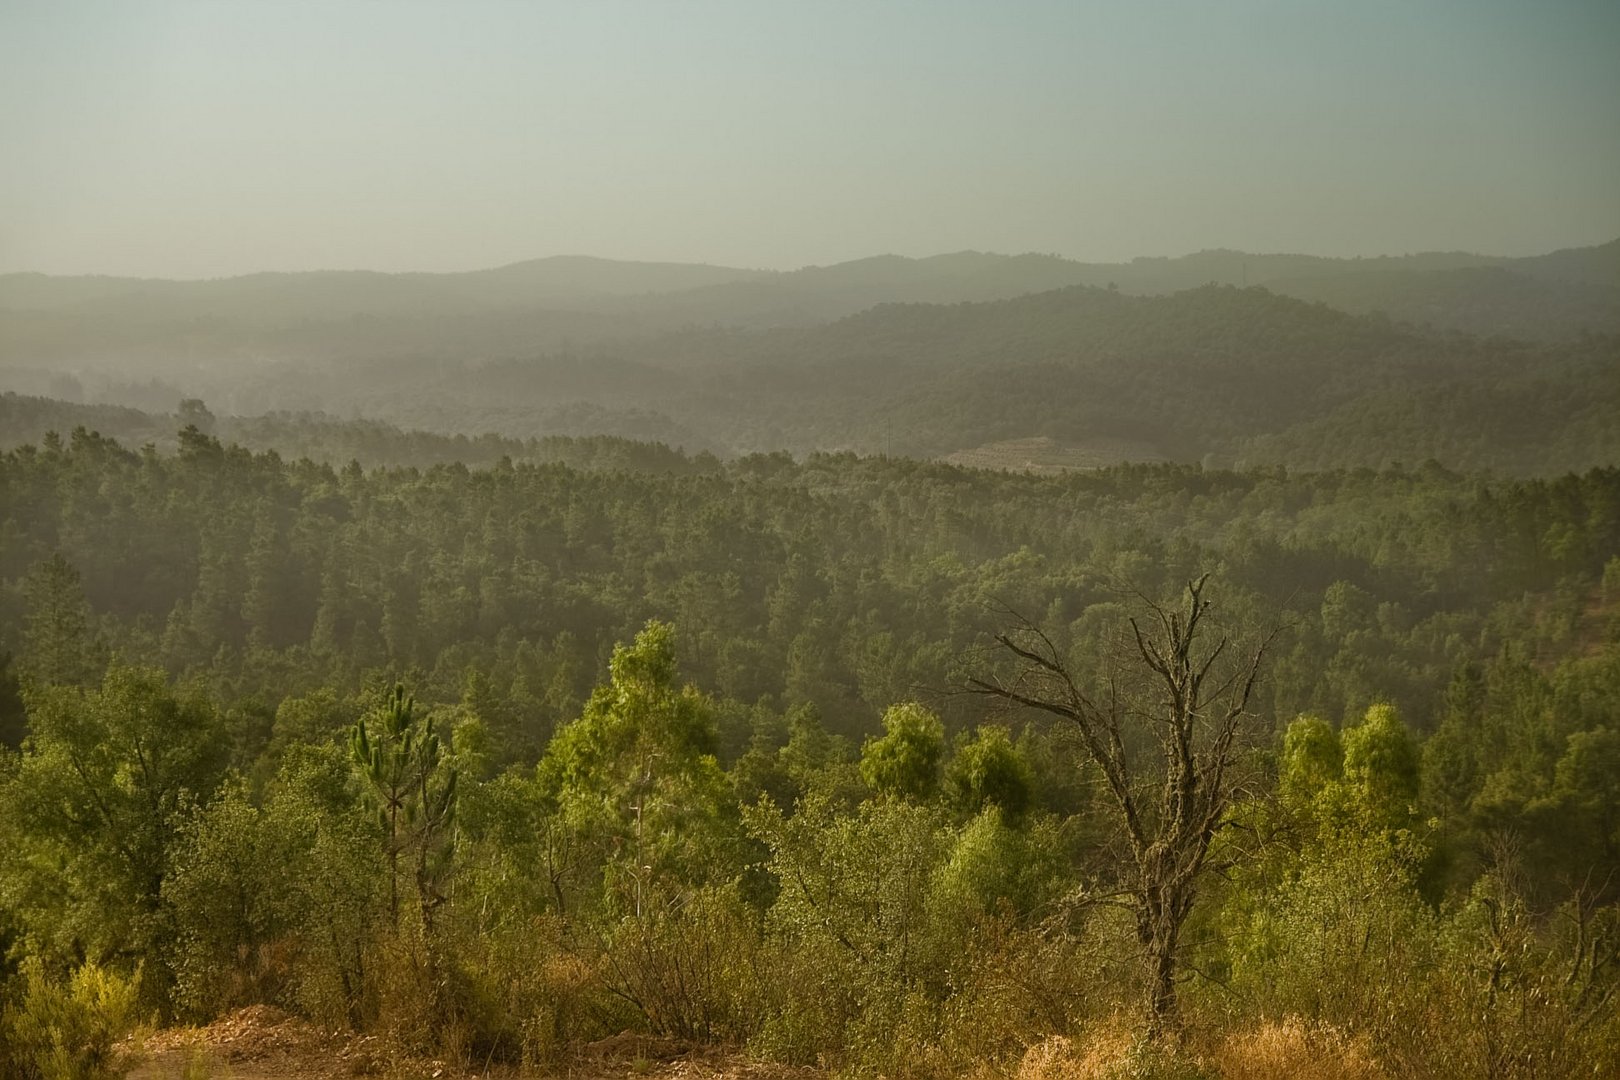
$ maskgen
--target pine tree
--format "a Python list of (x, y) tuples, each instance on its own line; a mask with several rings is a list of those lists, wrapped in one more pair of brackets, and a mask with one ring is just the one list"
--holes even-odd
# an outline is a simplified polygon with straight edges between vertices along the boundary
[(22, 669), (42, 685), (87, 685), (100, 673), (89, 625), (90, 615), (78, 570), (58, 552), (49, 560), (38, 565), (28, 578), (25, 588), (28, 608)]
[(400, 855), (406, 854), (413, 860), (413, 873), (424, 928), (431, 932), (434, 912), (445, 898), (441, 888), (451, 863), (458, 771), (443, 761), (443, 748), (431, 715), (416, 717), (414, 698), (397, 684), (384, 703), (368, 717), (362, 716), (352, 728), (351, 745), (356, 770), (378, 810), (385, 831), (390, 870), (390, 913), (397, 926), (399, 914), (398, 886)]

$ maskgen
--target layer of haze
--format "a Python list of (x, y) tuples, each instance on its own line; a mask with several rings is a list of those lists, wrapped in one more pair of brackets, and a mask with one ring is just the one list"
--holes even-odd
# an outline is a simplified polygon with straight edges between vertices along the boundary
[(0, 14), (0, 269), (192, 277), (283, 268), (467, 269), (558, 253), (788, 268), (887, 252), (920, 255), (963, 249), (1054, 252), (1097, 261), (1219, 247), (1348, 255), (1456, 248), (1515, 256), (1620, 236), (1620, 5), (1609, 0), (1146, 3), (604, 3), (36, 3), (5, 0)]

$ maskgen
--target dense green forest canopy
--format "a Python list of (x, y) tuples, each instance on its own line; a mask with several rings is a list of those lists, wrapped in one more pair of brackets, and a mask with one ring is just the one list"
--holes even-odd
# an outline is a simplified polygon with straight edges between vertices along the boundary
[[(1125, 618), (1206, 573), (1220, 630), (1242, 644), (1277, 631), (1235, 745), (1231, 792), (1174, 952), (1175, 1021), (1213, 1032), (1295, 1015), (1324, 1026), (1298, 1052), (1368, 1054), (1405, 1075), (1456, 1075), (1532, 1059), (1563, 1076), (1614, 1064), (1620, 789), (1620, 469), (1514, 481), (1424, 467), (1306, 471), (1155, 464), (1040, 476), (852, 454), (715, 458), (608, 439), (444, 442), (382, 426), (235, 420), (336, 459), (370, 437), (375, 459), (495, 454), (493, 462), (366, 467), (251, 451), (201, 430), (218, 420), (194, 402), (172, 450), (130, 447), (82, 428), (0, 455), (0, 936), (18, 1061), (32, 1061), (40, 1014), (115, 1032), (126, 1014), (203, 1019), (259, 1001), (440, 1053), (541, 1061), (622, 1027), (879, 1073), (917, 1072), (938, 1059), (1012, 1060), (1041, 1035), (1088, 1029), (1141, 999), (1137, 937), (1099, 897), (1139, 895), (1106, 787), (1063, 727), (958, 691), (999, 667), (991, 636), (1028, 618), (1085, 686), (1106, 679)], [(1123, 732), (1138, 783), (1157, 783), (1151, 727)], [(1345, 316), (1348, 341), (1375, 332)], [(15, 410), (66, 407), (8, 398)]]
[(1620, 543), (1615, 470), (1535, 482), (1486, 482), (1432, 466), (1379, 472), (1226, 472), (1166, 464), (1044, 478), (981, 472), (902, 459), (754, 456), (726, 464), (647, 447), (639, 460), (615, 442), (569, 444), (580, 467), (554, 462), (362, 470), (250, 453), (189, 429), (175, 454), (132, 450), (87, 431), (9, 452), (4, 459), (6, 644), (20, 651), (30, 569), (59, 555), (75, 568), (109, 649), (162, 658), (178, 675), (198, 667), (253, 680), (253, 692), (285, 691), (292, 656), (316, 683), (386, 665), (440, 673), (450, 690), (469, 658), (550, 654), (563, 636), (573, 681), (546, 726), (593, 682), (610, 648), (653, 617), (687, 627), (686, 665), (702, 684), (742, 701), (808, 699), (856, 731), (911, 687), (949, 687), (947, 663), (994, 623), (997, 604), (1069, 625), (1125, 588), (1156, 596), (1201, 566), (1219, 564), (1254, 611), (1319, 612), (1329, 593), (1352, 597), (1389, 670), (1355, 677), (1327, 651), (1300, 656), (1301, 680), (1272, 679), (1280, 716), (1314, 710), (1339, 720), (1390, 694), (1421, 728), (1455, 665), (1490, 660), (1502, 643), (1501, 616), (1585, 573), (1593, 582)]

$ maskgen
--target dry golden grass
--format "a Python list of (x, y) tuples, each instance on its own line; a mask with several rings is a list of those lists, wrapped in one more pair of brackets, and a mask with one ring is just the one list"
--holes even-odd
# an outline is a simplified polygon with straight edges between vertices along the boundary
[(1178, 1080), (1197, 1076), (1227, 1080), (1390, 1080), (1386, 1072), (1368, 1052), (1364, 1042), (1327, 1028), (1290, 1018), (1219, 1038), (1205, 1054), (1151, 1052), (1125, 1023), (1113, 1022), (1100, 1026), (1081, 1039), (1051, 1037), (1030, 1048), (1018, 1066), (1014, 1080)]
[(1225, 1037), (1213, 1054), (1214, 1062), (1224, 1080), (1386, 1080), (1387, 1074), (1369, 1054), (1363, 1042), (1328, 1028), (1309, 1026), (1297, 1018), (1288, 1018), (1280, 1022), (1268, 1022), (1254, 1029)]
[(1030, 1048), (1021, 1060), (1014, 1080), (1115, 1080), (1125, 1072), (1138, 1045), (1137, 1039), (1125, 1025), (1109, 1024), (1095, 1029), (1083, 1041), (1083, 1045), (1062, 1036), (1051, 1037)]

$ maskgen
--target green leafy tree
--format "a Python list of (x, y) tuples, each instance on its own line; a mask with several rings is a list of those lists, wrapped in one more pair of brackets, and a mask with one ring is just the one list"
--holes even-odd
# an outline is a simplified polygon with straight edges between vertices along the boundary
[(986, 724), (972, 738), (961, 741), (946, 771), (945, 788), (952, 802), (966, 813), (977, 814), (989, 806), (996, 806), (1007, 820), (1015, 822), (1025, 813), (1031, 803), (1034, 785), (1033, 773), (1030, 765), (1003, 727)]
[(1371, 829), (1390, 832), (1411, 827), (1415, 823), (1421, 779), (1421, 760), (1418, 745), (1392, 705), (1382, 704), (1369, 707), (1361, 724), (1338, 731), (1319, 718), (1307, 716), (1296, 719), (1285, 732), (1279, 774), (1279, 787), (1285, 806), (1312, 827), (1333, 831), (1364, 832)]
[(1392, 705), (1378, 704), (1369, 707), (1361, 723), (1343, 732), (1344, 761), (1343, 766), (1344, 781), (1357, 809), (1367, 820), (1393, 828), (1406, 827), (1414, 821), (1421, 777), (1420, 757), (1416, 741)]
[(941, 763), (944, 751), (944, 727), (938, 716), (916, 702), (890, 706), (883, 716), (884, 735), (868, 739), (863, 748), (860, 765), (861, 775), (871, 789), (882, 796), (924, 802), (933, 798), (939, 790)]
[(142, 991), (162, 1005), (168, 982), (159, 962), (170, 928), (161, 893), (171, 870), (177, 816), (192, 800), (206, 798), (220, 781), (225, 755), (219, 716), (209, 703), (173, 692), (161, 672), (114, 665), (95, 689), (51, 685), (26, 692), (32, 730), (13, 775), (0, 788), (0, 804), (20, 842), (0, 852), (0, 879), (23, 924), (50, 954), (103, 960), (130, 955), (150, 958)]
[(610, 680), (592, 693), (580, 717), (559, 728), (537, 770), (541, 787), (571, 829), (596, 851), (610, 910), (641, 914), (654, 894), (729, 879), (738, 868), (738, 832), (731, 788), (715, 756), (716, 732), (710, 703), (697, 689), (677, 683), (674, 628), (664, 622), (649, 622), (630, 645), (619, 645), (610, 660)]
[(1294, 808), (1306, 808), (1329, 785), (1341, 781), (1344, 768), (1344, 749), (1338, 732), (1327, 722), (1316, 716), (1301, 716), (1291, 723), (1285, 732), (1279, 770), (1279, 789), (1284, 801)]

